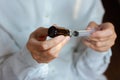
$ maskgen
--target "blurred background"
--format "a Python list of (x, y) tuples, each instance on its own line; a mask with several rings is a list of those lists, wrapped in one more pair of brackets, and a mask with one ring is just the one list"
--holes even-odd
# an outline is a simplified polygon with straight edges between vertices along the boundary
[(115, 44), (112, 48), (113, 54), (111, 60), (111, 62), (106, 72), (107, 73), (105, 73), (108, 78), (108, 80), (120, 80), (120, 2), (119, 4), (120, 0), (102, 0), (103, 4), (104, 7), (106, 11), (103, 19), (103, 22), (108, 22), (108, 21), (113, 23), (114, 24), (117, 35), (118, 36)]

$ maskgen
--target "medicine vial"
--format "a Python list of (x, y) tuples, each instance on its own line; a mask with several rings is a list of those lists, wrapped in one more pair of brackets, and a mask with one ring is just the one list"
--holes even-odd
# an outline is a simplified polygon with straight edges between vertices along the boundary
[(60, 35), (69, 36), (70, 36), (70, 30), (68, 29), (63, 28), (59, 27), (51, 26), (48, 30), (48, 36), (53, 38)]

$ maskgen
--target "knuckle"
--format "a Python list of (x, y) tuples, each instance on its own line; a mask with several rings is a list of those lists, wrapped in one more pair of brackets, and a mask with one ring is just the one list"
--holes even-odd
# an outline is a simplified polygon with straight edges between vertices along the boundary
[(107, 26), (113, 27), (114, 29), (114, 25), (110, 22), (107, 22), (105, 23), (109, 25)]
[(33, 42), (33, 40), (31, 39), (29, 39), (28, 44), (32, 44)]
[(51, 56), (52, 56), (53, 52), (52, 50), (48, 50), (47, 54)]
[(50, 54), (51, 58), (53, 59), (57, 58), (57, 56), (52, 54)]
[(100, 41), (104, 41), (102, 40), (104, 39), (99, 37), (98, 40)]
[(98, 47), (102, 46), (101, 45), (101, 43), (100, 42), (96, 42), (95, 46)]
[(53, 58), (57, 58), (59, 56), (57, 55), (52, 55)]
[(117, 37), (116, 32), (115, 34), (115, 40)]
[(30, 35), (29, 39), (33, 37), (34, 33), (33, 31)]
[(54, 51), (50, 50), (48, 51), (48, 55), (52, 57), (53, 59), (58, 57), (59, 56), (54, 54), (57, 54), (52, 52)]
[(114, 46), (115, 42), (116, 41), (113, 41), (110, 47)]
[(111, 36), (115, 33), (114, 32), (113, 30), (109, 30), (108, 34), (109, 32), (109, 36)]
[(39, 56), (32, 55), (33, 59), (35, 59), (37, 62), (39, 58), (37, 57)]
[(44, 42), (40, 44), (40, 49), (42, 50), (46, 50), (48, 46), (48, 45)]
[(104, 36), (101, 34), (97, 34), (97, 38), (99, 41), (103, 39), (100, 37)]
[(36, 61), (39, 63), (44, 63), (42, 61), (38, 60)]

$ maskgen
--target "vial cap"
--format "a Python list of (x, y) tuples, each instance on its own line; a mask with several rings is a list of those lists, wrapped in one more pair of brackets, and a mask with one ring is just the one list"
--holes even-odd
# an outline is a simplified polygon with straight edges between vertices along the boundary
[(78, 31), (74, 31), (72, 34), (72, 36), (76, 36), (75, 37), (79, 36), (79, 32)]
[(57, 32), (57, 31), (56, 27), (52, 26), (48, 29), (48, 36), (52, 37), (52, 38), (56, 36)]

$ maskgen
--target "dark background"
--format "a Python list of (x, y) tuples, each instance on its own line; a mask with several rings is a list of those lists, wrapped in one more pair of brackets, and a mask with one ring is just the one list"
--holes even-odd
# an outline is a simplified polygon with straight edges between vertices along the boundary
[(112, 48), (113, 54), (111, 58), (111, 62), (106, 72), (107, 73), (105, 73), (108, 78), (108, 80), (120, 80), (120, 3), (119, 5), (118, 0), (102, 0), (104, 7), (106, 11), (104, 17), (103, 22), (112, 22), (114, 24), (117, 35), (117, 39), (115, 44)]

